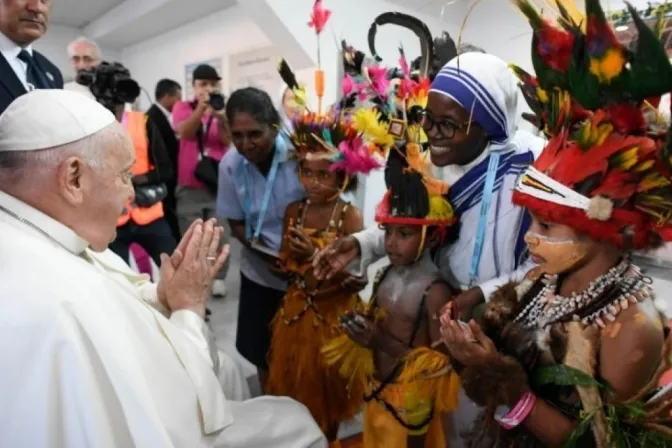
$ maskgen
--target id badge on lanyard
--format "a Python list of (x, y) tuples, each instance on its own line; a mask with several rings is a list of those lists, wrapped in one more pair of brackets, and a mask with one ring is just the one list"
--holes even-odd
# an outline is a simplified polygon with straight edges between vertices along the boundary
[(242, 166), (245, 186), (244, 214), (245, 224), (245, 238), (252, 243), (259, 241), (264, 220), (269, 205), (273, 187), (277, 174), (282, 154), (286, 149), (283, 145), (279, 144), (279, 140), (276, 138), (276, 147), (270, 170), (268, 176), (256, 225), (253, 230), (251, 219), (252, 200), (251, 193), (252, 188), (247, 167)]
[(482, 256), (487, 228), (488, 217), (498, 170), (501, 152), (499, 151), (493, 151), (490, 156), (484, 187), (479, 217), (477, 226), (477, 230), (469, 275), (469, 288), (475, 286), (477, 282), (479, 274), (479, 269), (480, 261)]

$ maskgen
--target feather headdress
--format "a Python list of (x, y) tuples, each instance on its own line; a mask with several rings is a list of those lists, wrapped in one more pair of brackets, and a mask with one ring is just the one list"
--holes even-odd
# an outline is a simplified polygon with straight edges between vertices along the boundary
[[(398, 66), (391, 70), (382, 66), (380, 61), (367, 59), (363, 54), (345, 46), (351, 54), (345, 60), (358, 61), (361, 65), (354, 70), (350, 67), (351, 79), (357, 79), (356, 70), (361, 70), (360, 85), (356, 81), (344, 83), (342, 107), (344, 113), (352, 118), (353, 127), (367, 139), (375, 143), (387, 157), (386, 182), (388, 190), (376, 212), (376, 221), (382, 224), (418, 225), (424, 228), (435, 227), (444, 231), (457, 221), (450, 203), (445, 198), (449, 186), (432, 176), (427, 159), (427, 139), (422, 127), (423, 113), (427, 102), (430, 85), (429, 77), (413, 73), (404, 51), (400, 48)], [(398, 23), (400, 14), (394, 14), (383, 20), (378, 20), (378, 24), (389, 23)], [(419, 34), (423, 34), (423, 27), (413, 21)]]
[(586, 18), (580, 16), (567, 0), (558, 3), (559, 19), (557, 25), (541, 16), (528, 0), (513, 0), (528, 19), (534, 31), (532, 57), (536, 78), (514, 67), (521, 81), (524, 96), (535, 113), (535, 122), (549, 137), (549, 143), (533, 166), (521, 177), (513, 197), (514, 202), (528, 208), (545, 219), (567, 225), (598, 240), (605, 241), (627, 250), (650, 248), (672, 238), (672, 179), (670, 175), (672, 166), (672, 141), (665, 142), (665, 134), (648, 128), (643, 111), (648, 99), (672, 92), (672, 66), (654, 31), (646, 26), (635, 10), (628, 6), (638, 33), (637, 44), (633, 51), (626, 48), (615, 37), (598, 0), (586, 0)]
[[(280, 59), (278, 71), (283, 81), (294, 93), (299, 103), (304, 106), (305, 113), (292, 121), (292, 129), (287, 131), (289, 138), (293, 144), (296, 158), (300, 160), (326, 159), (332, 162), (331, 170), (345, 173), (347, 179), (360, 173), (367, 174), (372, 170), (382, 166), (376, 155), (381, 151), (373, 140), (359, 132), (352, 118), (340, 113), (338, 108), (333, 108), (324, 114), (318, 104), (317, 112), (311, 112), (306, 100), (306, 92), (300, 87), (295, 74), (285, 59)], [(319, 52), (319, 37), (331, 15), (330, 11), (324, 8), (321, 0), (316, 0), (312, 11), (309, 26), (315, 29), (318, 40), (318, 54)], [(324, 91), (324, 72), (318, 67), (315, 78), (317, 95), (320, 102)]]

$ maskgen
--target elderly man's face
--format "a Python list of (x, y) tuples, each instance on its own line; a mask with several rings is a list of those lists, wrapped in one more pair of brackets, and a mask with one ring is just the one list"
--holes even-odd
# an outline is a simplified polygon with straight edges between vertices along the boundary
[(46, 31), (49, 24), (52, 0), (0, 0), (0, 31), (11, 40), (19, 46), (26, 46), (30, 44), (43, 36)]
[(76, 72), (83, 70), (89, 70), (98, 65), (99, 61), (97, 57), (95, 46), (85, 42), (79, 42), (71, 47), (72, 54), (70, 56), (70, 61), (73, 68)]
[(94, 168), (87, 167), (83, 170), (81, 183), (83, 196), (81, 208), (86, 215), (87, 225), (82, 227), (79, 233), (90, 243), (92, 249), (98, 251), (104, 251), (116, 237), (116, 224), (126, 204), (134, 198), (131, 169), (135, 160), (134, 148), (130, 139), (124, 135), (123, 139), (117, 138), (111, 139), (110, 143), (103, 150), (105, 154), (105, 160), (102, 167)]

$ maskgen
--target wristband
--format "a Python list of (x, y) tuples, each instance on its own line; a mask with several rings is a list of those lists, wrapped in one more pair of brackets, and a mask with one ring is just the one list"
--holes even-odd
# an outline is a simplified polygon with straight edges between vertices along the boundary
[(494, 418), (505, 430), (510, 430), (520, 425), (528, 417), (536, 402), (536, 397), (532, 392), (528, 391), (520, 399), (513, 409), (509, 410), (508, 408), (501, 406), (496, 409)]

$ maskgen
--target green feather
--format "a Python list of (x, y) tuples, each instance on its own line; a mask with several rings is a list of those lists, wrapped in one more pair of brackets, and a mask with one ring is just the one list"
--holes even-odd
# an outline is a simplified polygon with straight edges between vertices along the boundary
[(570, 60), (567, 72), (567, 78), (568, 88), (571, 93), (573, 98), (582, 106), (587, 109), (593, 110), (599, 108), (603, 102), (602, 87), (597, 77), (590, 72), (590, 63), (589, 56), (584, 46), (585, 36), (578, 34), (574, 36), (576, 37), (573, 54)]
[(626, 4), (638, 31), (637, 45), (630, 63), (630, 71), (632, 78), (632, 86), (635, 96), (635, 100), (643, 100), (650, 97), (655, 97), (663, 94), (672, 91), (672, 68), (665, 50), (663, 46), (656, 35), (655, 31), (649, 28), (632, 6)]
[(586, 0), (586, 16), (588, 20), (594, 17), (601, 26), (608, 27), (607, 19), (599, 0)]

